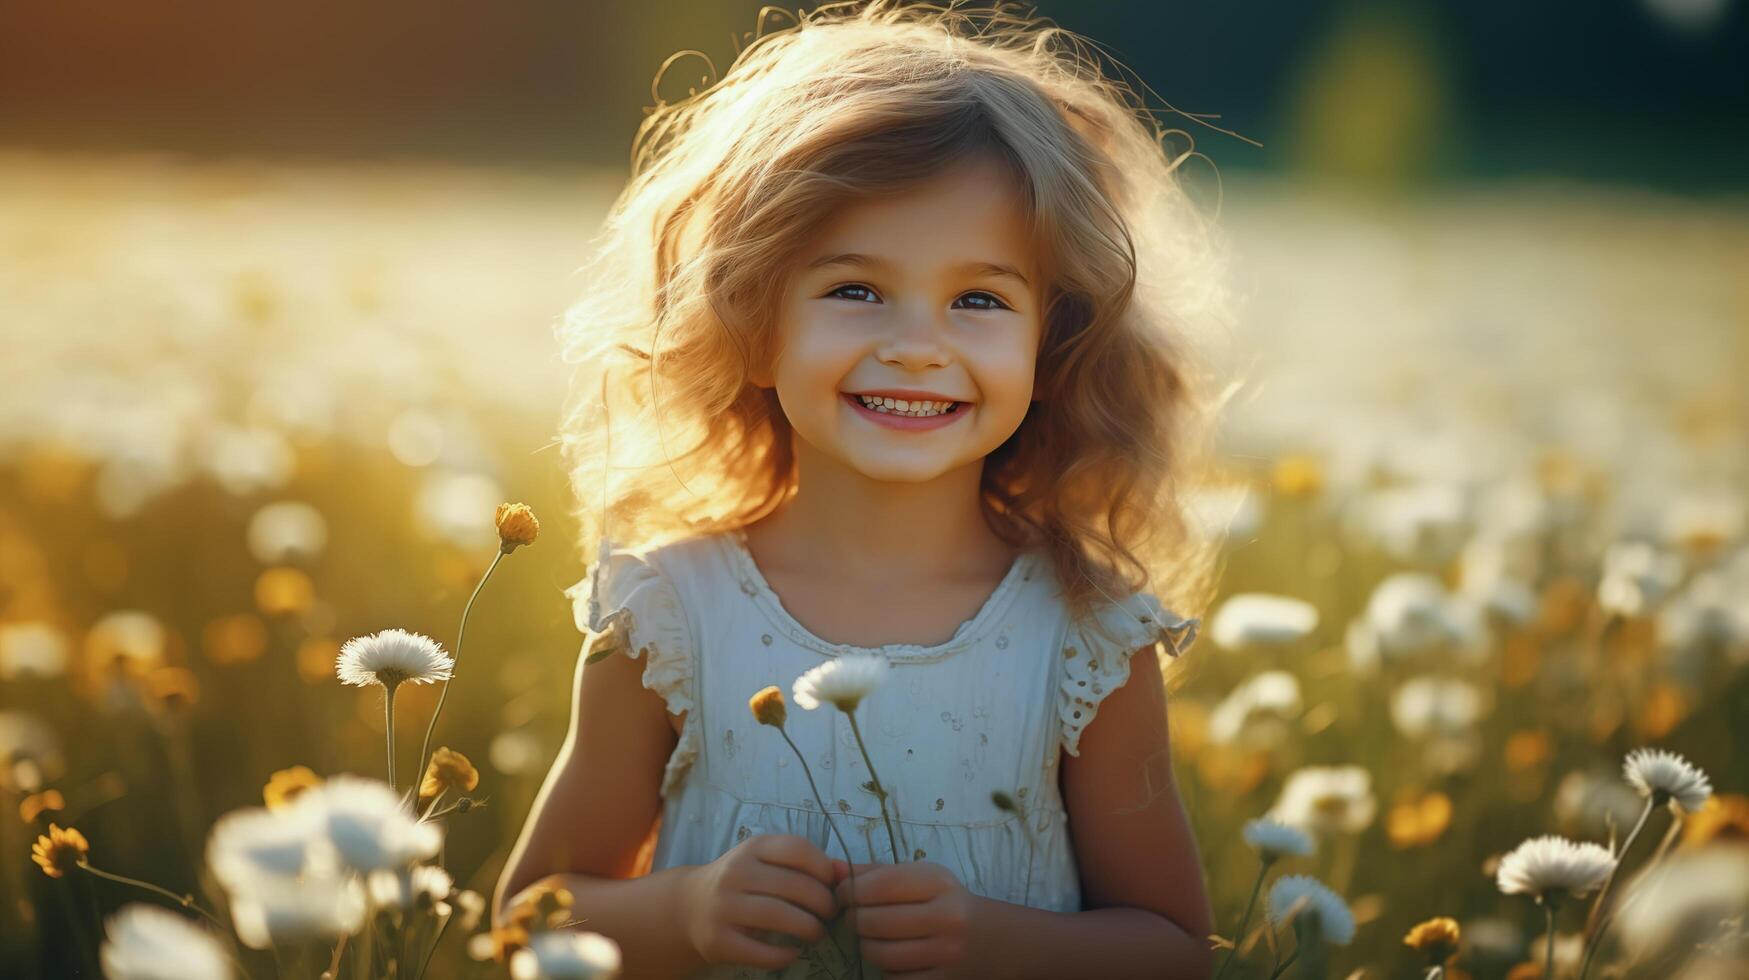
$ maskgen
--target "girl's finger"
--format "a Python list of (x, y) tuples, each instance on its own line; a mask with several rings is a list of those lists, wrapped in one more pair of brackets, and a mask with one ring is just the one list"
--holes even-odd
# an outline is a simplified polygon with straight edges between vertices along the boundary
[(924, 970), (939, 965), (944, 956), (937, 940), (932, 939), (887, 940), (865, 939), (859, 944), (864, 957), (884, 971)]
[(744, 929), (736, 927), (728, 930), (722, 944), (721, 953), (726, 963), (775, 970), (784, 969), (802, 953), (801, 948), (775, 945), (756, 939)]
[(824, 920), (829, 920), (837, 916), (838, 904), (831, 890), (811, 876), (793, 869), (767, 865), (763, 865), (749, 872), (748, 881), (742, 888), (746, 892), (771, 896), (787, 901)]
[(834, 880), (831, 859), (810, 841), (795, 835), (762, 835), (758, 849), (754, 852), (762, 863), (791, 868), (805, 873), (828, 885)]
[(762, 894), (743, 894), (735, 897), (727, 909), (728, 920), (733, 925), (770, 930), (783, 933), (810, 944), (826, 937), (826, 927), (820, 919), (802, 908), (782, 899)]
[(838, 882), (833, 891), (839, 907), (847, 907), (853, 904), (877, 904), (891, 900), (889, 882), (891, 865), (857, 865), (855, 878), (847, 876)]
[(935, 917), (929, 903), (904, 903), (853, 907), (849, 913), (854, 930), (860, 937), (883, 940), (897, 940), (923, 938), (933, 934)]

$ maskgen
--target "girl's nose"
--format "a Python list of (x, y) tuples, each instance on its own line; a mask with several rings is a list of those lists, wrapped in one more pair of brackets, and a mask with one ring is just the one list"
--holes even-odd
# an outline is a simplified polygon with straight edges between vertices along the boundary
[(952, 358), (943, 337), (941, 325), (930, 320), (927, 315), (904, 316), (893, 330), (884, 337), (879, 346), (878, 355), (882, 362), (912, 369), (934, 366), (945, 366)]

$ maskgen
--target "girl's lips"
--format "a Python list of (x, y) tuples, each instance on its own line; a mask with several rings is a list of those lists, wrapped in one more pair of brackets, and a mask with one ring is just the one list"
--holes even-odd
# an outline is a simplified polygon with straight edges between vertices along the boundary
[(937, 429), (951, 424), (966, 412), (969, 403), (960, 403), (951, 411), (939, 415), (927, 417), (904, 416), (880, 412), (867, 408), (856, 396), (846, 393), (841, 393), (841, 397), (855, 412), (879, 425), (894, 429), (913, 431)]

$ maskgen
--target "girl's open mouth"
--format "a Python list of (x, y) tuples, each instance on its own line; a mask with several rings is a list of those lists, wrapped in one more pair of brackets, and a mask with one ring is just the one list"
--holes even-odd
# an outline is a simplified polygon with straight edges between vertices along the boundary
[(936, 429), (951, 424), (964, 414), (969, 403), (961, 402), (933, 403), (917, 403), (915, 407), (908, 403), (903, 411), (895, 406), (889, 407), (883, 403), (881, 408), (874, 408), (861, 396), (841, 392), (841, 398), (854, 412), (878, 425), (904, 431), (912, 431)]

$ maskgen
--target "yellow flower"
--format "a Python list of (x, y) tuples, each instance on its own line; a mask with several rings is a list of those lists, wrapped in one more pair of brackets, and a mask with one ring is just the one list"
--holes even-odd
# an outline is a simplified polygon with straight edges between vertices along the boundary
[(65, 809), (65, 801), (63, 796), (58, 790), (51, 789), (25, 797), (20, 804), (20, 816), (26, 824), (33, 823), (44, 813), (61, 811)]
[(1387, 835), (1393, 846), (1400, 849), (1428, 845), (1437, 840), (1450, 825), (1453, 807), (1450, 798), (1442, 792), (1432, 791), (1418, 798), (1405, 801), (1393, 807), (1387, 817)]
[(1284, 456), (1277, 460), (1273, 468), (1272, 481), (1278, 493), (1285, 497), (1306, 497), (1315, 496), (1321, 492), (1323, 485), (1323, 470), (1318, 458), (1309, 454), (1293, 453)]
[(309, 610), (315, 601), (315, 585), (307, 574), (296, 568), (283, 566), (265, 569), (255, 582), (254, 596), (257, 607), (263, 614), (271, 617), (299, 615)]
[(432, 798), (447, 789), (458, 789), (465, 792), (478, 787), (479, 773), (466, 756), (447, 747), (438, 747), (430, 760), (420, 788), (420, 798), (425, 799)]
[(218, 665), (228, 665), (255, 661), (263, 655), (269, 642), (265, 623), (253, 614), (238, 613), (219, 617), (207, 623), (203, 630), (203, 645), (208, 661)]
[(501, 542), (501, 551), (507, 555), (517, 547), (534, 543), (540, 529), (539, 523), (532, 511), (525, 503), (503, 503), (498, 506), (495, 515), (495, 521)]
[(51, 822), (48, 834), (40, 835), (33, 846), (32, 858), (50, 878), (59, 878), (85, 858), (89, 851), (88, 842), (76, 828), (62, 828)]
[(302, 765), (296, 765), (289, 768), (276, 771), (271, 776), (263, 791), (264, 802), (269, 810), (277, 810), (287, 807), (303, 792), (319, 785), (322, 781), (311, 769)]
[(755, 694), (749, 701), (749, 706), (753, 715), (760, 724), (782, 728), (787, 720), (787, 707), (781, 689), (776, 686), (768, 686)]
[(1749, 840), (1749, 797), (1729, 793), (1712, 795), (1701, 808), (1689, 815), (1684, 822), (1679, 849), (1689, 850), (1720, 839), (1737, 840)]
[(1457, 951), (1460, 937), (1460, 927), (1455, 919), (1448, 917), (1436, 917), (1417, 924), (1407, 934), (1404, 941), (1406, 945), (1426, 955), (1430, 965), (1441, 965)]

